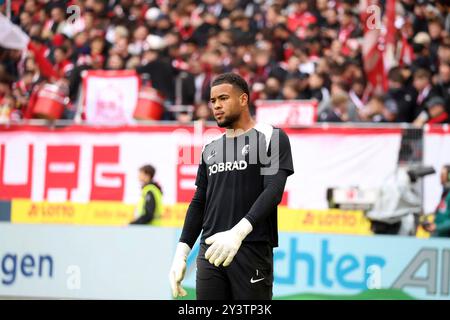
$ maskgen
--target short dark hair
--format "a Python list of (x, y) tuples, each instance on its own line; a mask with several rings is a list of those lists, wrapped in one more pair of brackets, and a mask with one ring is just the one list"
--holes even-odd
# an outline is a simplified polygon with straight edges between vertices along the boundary
[(414, 78), (425, 78), (429, 80), (431, 79), (431, 74), (428, 70), (421, 68), (419, 69), (417, 69), (414, 73)]
[(152, 179), (153, 179), (154, 176), (156, 171), (154, 167), (153, 166), (148, 164), (148, 165), (141, 166), (139, 170), (141, 171)]
[(145, 165), (144, 165), (138, 169), (145, 174), (150, 177), (151, 180), (150, 183), (156, 186), (161, 192), (161, 193), (163, 192), (162, 188), (160, 184), (153, 180), (155, 175), (156, 171), (155, 167), (149, 164)]
[(388, 79), (394, 82), (400, 83), (403, 84), (404, 82), (404, 78), (400, 67), (394, 67), (390, 69), (388, 73)]
[(250, 98), (249, 88), (247, 83), (242, 77), (235, 73), (224, 73), (216, 77), (213, 81), (211, 85), (211, 87), (216, 86), (222, 84), (231, 84), (232, 86), (237, 88), (247, 95)]

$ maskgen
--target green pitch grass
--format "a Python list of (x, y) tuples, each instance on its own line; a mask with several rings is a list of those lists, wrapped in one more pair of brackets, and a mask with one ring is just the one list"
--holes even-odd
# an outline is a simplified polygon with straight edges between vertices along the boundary
[[(414, 300), (415, 298), (409, 295), (401, 290), (395, 289), (376, 289), (374, 290), (369, 290), (353, 295), (333, 295), (325, 294), (309, 293), (305, 293), (283, 296), (275, 296), (273, 300)], [(188, 294), (186, 297), (181, 298), (181, 300), (196, 300), (195, 289), (193, 288), (185, 288)]]

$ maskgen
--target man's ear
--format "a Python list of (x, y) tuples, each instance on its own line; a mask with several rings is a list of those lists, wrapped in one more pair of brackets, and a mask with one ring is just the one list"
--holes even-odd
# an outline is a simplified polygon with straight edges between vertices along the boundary
[(241, 94), (240, 98), (239, 98), (241, 106), (243, 106), (248, 105), (249, 99), (248, 95), (246, 93), (242, 93), (244, 94)]

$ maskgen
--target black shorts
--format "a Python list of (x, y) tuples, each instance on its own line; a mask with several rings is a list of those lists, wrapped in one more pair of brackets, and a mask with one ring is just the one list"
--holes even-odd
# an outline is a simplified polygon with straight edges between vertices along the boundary
[(197, 300), (272, 300), (273, 276), (273, 249), (268, 243), (252, 242), (248, 242), (242, 244), (239, 250), (230, 265), (226, 267), (221, 266), (217, 267), (204, 258), (205, 253), (208, 247), (206, 244), (201, 244), (197, 260), (196, 288)]

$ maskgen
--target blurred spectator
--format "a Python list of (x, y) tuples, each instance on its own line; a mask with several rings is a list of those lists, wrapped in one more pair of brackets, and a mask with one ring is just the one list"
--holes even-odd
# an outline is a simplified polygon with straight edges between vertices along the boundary
[(351, 101), (351, 102), (356, 108), (355, 112), (357, 110), (363, 109), (362, 108), (364, 107), (366, 98), (365, 97), (365, 81), (361, 78), (356, 78), (353, 82), (349, 93), (349, 97)]
[(53, 38), (55, 34), (60, 34), (63, 30), (65, 26), (66, 22), (66, 17), (65, 13), (66, 5), (60, 1), (56, 1), (51, 4), (49, 4), (50, 8), (50, 14), (43, 27), (42, 34), (42, 38), (49, 39)]
[(359, 113), (362, 121), (379, 122), (392, 122), (396, 119), (398, 112), (397, 106), (395, 102), (387, 97), (383, 96), (373, 96), (369, 101), (365, 107)]
[(83, 71), (88, 70), (98, 70), (104, 68), (104, 56), (100, 54), (94, 54), (92, 55), (83, 55), (78, 58), (77, 64), (72, 71), (69, 80), (69, 97), (71, 101), (75, 101), (78, 99), (80, 92)]
[(414, 16), (413, 23), (414, 33), (425, 32), (427, 32), (428, 28), (428, 25), (426, 17), (426, 7), (429, 1), (425, 0), (417, 0), (416, 3), (413, 8), (414, 12)]
[(268, 100), (275, 100), (282, 99), (282, 97), (280, 93), (281, 91), (281, 81), (277, 78), (273, 77), (269, 77), (271, 78), (268, 78), (265, 84), (265, 87), (260, 97), (261, 99)]
[(344, 93), (337, 93), (333, 95), (332, 94), (330, 102), (331, 102), (330, 107), (320, 113), (318, 119), (319, 122), (343, 122), (348, 121), (349, 116), (348, 113), (348, 104), (349, 100), (348, 96)]
[(0, 123), (4, 123), (14, 119), (14, 115), (19, 111), (16, 108), (16, 100), (14, 96), (10, 95), (5, 95), (2, 99), (0, 103)]
[(428, 70), (424, 69), (418, 69), (413, 76), (413, 86), (416, 91), (417, 96), (416, 100), (416, 104), (413, 115), (414, 119), (416, 119), (422, 111), (425, 111), (427, 107), (427, 102), (432, 98), (438, 95), (438, 93), (433, 87), (431, 81), (431, 74)]
[[(442, 62), (439, 68), (439, 72), (437, 75), (435, 79), (435, 87), (439, 95), (444, 98), (446, 107), (450, 109), (450, 62)], [(448, 109), (447, 110), (448, 113), (450, 110)]]
[(415, 98), (415, 94), (408, 87), (401, 71), (401, 68), (395, 67), (389, 71), (388, 76), (388, 88), (387, 97), (391, 99), (395, 102), (397, 110), (397, 114), (395, 122), (412, 122), (414, 119)]
[(331, 83), (331, 98), (325, 99), (319, 104), (318, 108), (319, 120), (320, 118), (320, 114), (329, 114), (333, 114), (333, 97), (339, 97), (340, 100), (344, 101), (344, 96), (347, 105), (344, 109), (345, 109), (345, 115), (347, 116), (341, 119), (343, 121), (349, 121), (356, 122), (360, 121), (359, 110), (356, 104), (355, 104), (347, 93), (349, 91), (347, 85), (341, 82)]
[(128, 47), (128, 52), (132, 55), (140, 55), (145, 50), (146, 40), (149, 33), (148, 29), (146, 25), (140, 25), (134, 30), (132, 38), (133, 38), (131, 42)]
[(448, 39), (447, 43), (442, 44), (438, 49), (438, 58), (441, 63), (450, 63), (450, 40), (449, 38), (445, 38)]
[(449, 114), (448, 114), (444, 99), (438, 96), (434, 96), (426, 102), (426, 107), (418, 116), (412, 124), (418, 127), (422, 127), (425, 124), (448, 123), (449, 121)]
[(430, 42), (429, 49), (431, 58), (434, 64), (437, 63), (438, 59), (438, 51), (439, 47), (442, 42), (444, 33), (443, 30), (443, 26), (442, 19), (437, 17), (436, 18), (430, 19), (428, 23), (428, 27), (430, 38)]
[(243, 45), (241, 44), (248, 45), (253, 44), (255, 40), (256, 33), (251, 24), (249, 19), (242, 10), (236, 10), (229, 15), (230, 20), (233, 26), (230, 30), (233, 38), (234, 43), (237, 45)]
[(181, 124), (185, 124), (191, 122), (193, 119), (192, 115), (188, 112), (184, 111), (179, 112), (175, 113), (175, 120), (179, 122)]
[(73, 63), (69, 60), (68, 53), (68, 49), (63, 46), (59, 46), (61, 47), (56, 47), (54, 51), (54, 66), (57, 73), (58, 77), (65, 77), (69, 75), (72, 70), (74, 66)]
[(209, 103), (203, 102), (199, 104), (195, 106), (195, 108), (193, 120), (210, 121), (214, 121), (214, 119), (212, 111), (208, 104)]
[(356, 21), (357, 21), (351, 10), (345, 10), (340, 16), (340, 27), (338, 35), (338, 38), (337, 38), (342, 45), (341, 51), (343, 55), (350, 56), (352, 48), (352, 44), (350, 40), (362, 36), (362, 33)]
[(329, 91), (325, 86), (325, 81), (324, 76), (318, 73), (314, 73), (309, 76), (308, 81), (309, 88), (310, 92), (310, 98), (316, 100), (320, 102), (329, 98)]
[(298, 80), (294, 79), (290, 79), (285, 82), (283, 87), (282, 90), (282, 96), (284, 100), (294, 100), (299, 98), (298, 84)]
[(287, 25), (290, 31), (295, 32), (300, 38), (304, 38), (305, 36), (306, 29), (309, 25), (317, 22), (317, 18), (308, 10), (308, 1), (293, 1), (290, 7), (291, 12), (288, 16)]
[(429, 34), (425, 32), (421, 32), (416, 34), (413, 41), (413, 50), (415, 57), (412, 63), (412, 70), (414, 71), (421, 68), (428, 69), (432, 72), (436, 72), (436, 62), (434, 61), (430, 51), (431, 42), (431, 38)]
[(153, 87), (158, 90), (162, 92), (166, 97), (170, 101), (174, 102), (175, 97), (175, 93), (173, 90), (175, 82), (175, 76), (174, 71), (170, 63), (165, 60), (161, 57), (160, 52), (157, 50), (150, 49), (144, 53), (141, 61), (141, 66), (137, 68), (138, 73), (148, 75)]
[(192, 39), (201, 47), (205, 47), (209, 35), (217, 33), (221, 30), (218, 24), (218, 20), (217, 16), (210, 12), (206, 11), (203, 14), (203, 22), (195, 30), (192, 35)]
[(5, 78), (3, 79), (0, 78), (0, 103), (2, 103), (2, 102), (5, 97), (10, 95), (12, 90), (11, 91), (11, 86), (10, 81)]
[(109, 57), (106, 64), (106, 69), (109, 70), (119, 70), (124, 69), (124, 59), (122, 59), (121, 55), (117, 53), (109, 56)]

